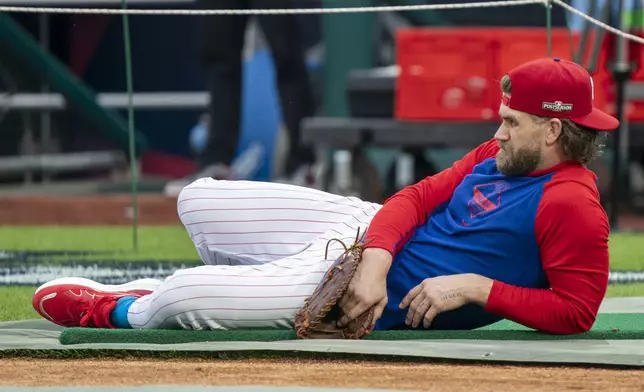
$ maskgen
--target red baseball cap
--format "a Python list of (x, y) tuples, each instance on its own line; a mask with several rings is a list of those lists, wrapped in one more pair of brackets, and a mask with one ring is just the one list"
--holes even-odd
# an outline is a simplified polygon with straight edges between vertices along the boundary
[(573, 62), (557, 58), (543, 58), (524, 63), (507, 72), (512, 84), (511, 96), (503, 95), (502, 102), (512, 109), (539, 116), (547, 117), (566, 118), (577, 124), (593, 129), (604, 131), (610, 131), (619, 127), (619, 120), (593, 106), (594, 94), (594, 84), (591, 76), (585, 68)]

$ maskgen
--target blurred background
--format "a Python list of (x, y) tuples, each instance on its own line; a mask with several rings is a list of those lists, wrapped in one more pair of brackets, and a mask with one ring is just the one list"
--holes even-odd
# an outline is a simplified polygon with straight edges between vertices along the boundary
[[(184, 185), (201, 176), (291, 183), (381, 202), (401, 188), (445, 168), (480, 143), (492, 137), (498, 125), (498, 80), (511, 66), (549, 54), (547, 35), (548, 14), (542, 4), (427, 11), (264, 16), (184, 16), (178, 15), (130, 16), (136, 169), (140, 194), (173, 200)], [(53, 207), (19, 206), (15, 196), (40, 198), (49, 203), (61, 196), (126, 195), (132, 190), (129, 152), (127, 75), (122, 16), (12, 12), (0, 14), (0, 198), (9, 196), (13, 206), (0, 213), (1, 224), (32, 222), (25, 216), (37, 213), (40, 220), (48, 209), (53, 223), (72, 218)], [(550, 13), (552, 56), (578, 60), (594, 75), (597, 105), (624, 120), (618, 143), (610, 137), (605, 155), (591, 167), (598, 175), (604, 206), (616, 215), (611, 222), (625, 229), (644, 229), (644, 79), (641, 44), (622, 40), (555, 4)], [(439, 4), (446, 0), (206, 0), (128, 0), (129, 8), (219, 9), (242, 8), (304, 8)], [(640, 0), (567, 0), (570, 5), (624, 31), (641, 36), (642, 17)], [(94, 7), (119, 8), (122, 1), (0, 0), (0, 6)], [(619, 151), (619, 170), (614, 170), (615, 151)], [(96, 213), (89, 206), (81, 216)], [(171, 201), (170, 219), (176, 214)]]

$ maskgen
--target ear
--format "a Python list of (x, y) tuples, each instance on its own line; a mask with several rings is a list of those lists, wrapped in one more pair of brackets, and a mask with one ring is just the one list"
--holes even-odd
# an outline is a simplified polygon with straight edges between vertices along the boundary
[(548, 121), (546, 133), (545, 137), (545, 141), (547, 145), (554, 145), (562, 134), (562, 124), (561, 119), (553, 118)]

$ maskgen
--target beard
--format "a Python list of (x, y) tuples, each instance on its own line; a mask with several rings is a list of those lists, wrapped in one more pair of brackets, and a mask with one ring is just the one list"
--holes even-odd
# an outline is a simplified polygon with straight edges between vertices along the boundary
[(537, 144), (532, 144), (527, 146), (518, 148), (514, 148), (509, 145), (502, 146), (496, 156), (496, 161), (498, 170), (505, 175), (510, 176), (521, 176), (537, 170), (542, 159), (541, 154), (541, 150)]

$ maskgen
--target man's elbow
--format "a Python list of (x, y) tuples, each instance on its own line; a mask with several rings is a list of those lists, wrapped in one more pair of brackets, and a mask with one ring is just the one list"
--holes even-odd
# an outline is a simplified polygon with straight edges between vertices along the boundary
[(594, 325), (595, 317), (592, 317), (592, 320), (584, 318), (579, 318), (573, 321), (570, 326), (568, 334), (577, 334), (584, 333), (590, 331), (593, 325)]
[(573, 307), (566, 315), (560, 324), (558, 328), (554, 328), (554, 330), (549, 333), (560, 335), (571, 335), (584, 333), (590, 331), (596, 320), (596, 313), (588, 310)]

